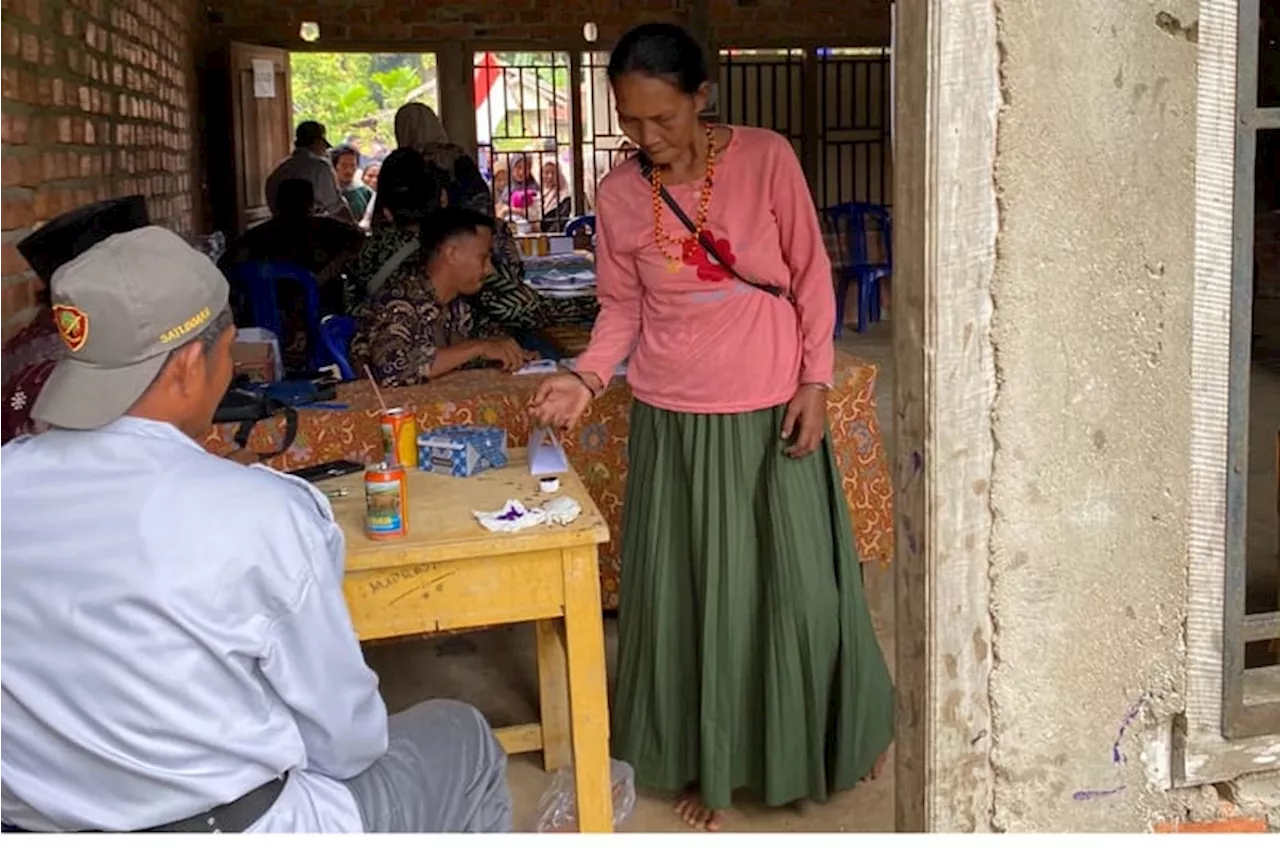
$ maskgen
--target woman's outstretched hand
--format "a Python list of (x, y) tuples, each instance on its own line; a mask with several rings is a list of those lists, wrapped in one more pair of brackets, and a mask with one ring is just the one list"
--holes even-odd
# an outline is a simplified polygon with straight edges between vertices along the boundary
[(801, 458), (818, 449), (824, 439), (826, 422), (826, 389), (818, 385), (802, 385), (798, 390), (788, 405), (784, 416), (781, 438), (789, 444), (784, 451), (791, 458)]
[(562, 373), (547, 377), (535, 393), (530, 406), (531, 415), (538, 425), (564, 430), (570, 429), (575, 425), (587, 408), (592, 399), (592, 393), (583, 380), (572, 374)]

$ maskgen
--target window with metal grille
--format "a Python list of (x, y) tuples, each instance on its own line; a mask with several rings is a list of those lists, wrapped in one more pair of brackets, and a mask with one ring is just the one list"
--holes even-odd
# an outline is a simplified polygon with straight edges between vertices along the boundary
[(717, 102), (719, 120), (732, 124), (771, 129), (788, 138), (803, 161), (805, 129), (804, 114), (806, 51), (799, 49), (756, 50), (752, 49), (728, 49), (719, 51), (719, 84)]
[[(596, 188), (609, 170), (637, 151), (618, 124), (615, 99), (607, 75), (608, 51), (478, 54), (474, 57), (477, 140), (481, 168), (494, 191), (498, 214), (523, 231), (553, 230), (542, 212), (548, 204), (544, 175), (559, 183), (567, 206), (575, 214), (593, 211)], [(726, 123), (772, 129), (790, 139), (812, 184), (818, 206), (824, 209), (852, 201), (889, 206), (892, 194), (889, 131), (891, 104), (888, 48), (755, 49), (734, 47), (721, 50), (709, 111)]]
[(479, 165), (493, 192), (496, 215), (509, 221), (518, 233), (561, 230), (575, 211), (573, 195), (575, 161), (573, 124), (574, 98), (571, 84), (570, 57), (568, 52), (483, 52), (474, 56), (474, 94)]
[(609, 52), (596, 51), (583, 53), (581, 58), (582, 140), (582, 157), (584, 173), (584, 202), (587, 210), (593, 210), (596, 189), (610, 169), (634, 154), (637, 150), (634, 144), (626, 138), (618, 122), (615, 99), (607, 75)]
[(1223, 598), (1222, 716), (1224, 737), (1237, 738), (1280, 733), (1280, 527), (1280, 284), (1275, 266), (1280, 259), (1280, 77), (1280, 4), (1240, 0), (1237, 51), (1234, 196), (1232, 209), (1231, 324), (1228, 378), (1225, 575)]
[[(764, 49), (730, 47), (718, 52), (717, 85), (713, 88), (712, 107), (718, 119), (727, 123), (772, 129), (791, 140), (815, 190), (815, 200), (822, 209), (853, 201), (890, 206), (892, 193), (889, 125), (891, 106), (888, 48), (821, 48), (813, 52), (798, 48)], [(606, 71), (609, 53), (599, 50), (581, 55), (582, 81), (583, 160), (588, 208), (597, 185), (611, 167), (635, 151), (617, 123), (616, 108)]]
[(889, 133), (891, 104), (889, 50), (885, 48), (823, 48), (818, 50), (818, 113), (819, 159), (817, 165), (817, 200), (820, 207), (828, 208), (841, 203), (858, 202), (890, 206), (892, 202), (892, 183)]

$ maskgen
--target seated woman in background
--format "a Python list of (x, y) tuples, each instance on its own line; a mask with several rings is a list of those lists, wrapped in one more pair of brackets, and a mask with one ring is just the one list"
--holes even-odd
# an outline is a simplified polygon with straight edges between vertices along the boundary
[(39, 293), (40, 303), (36, 314), (28, 325), (0, 345), (0, 369), (3, 391), (3, 411), (0, 415), (0, 444), (6, 443), (19, 435), (30, 434), (40, 430), (30, 416), (31, 408), (52, 371), (68, 351), (59, 334), (48, 300), (48, 287)]
[(512, 214), (528, 221), (538, 219), (537, 203), (541, 190), (538, 182), (530, 172), (530, 162), (527, 156), (522, 153), (510, 158), (510, 180), (498, 196), (497, 201), (507, 206)]
[[(495, 362), (505, 370), (517, 370), (532, 356), (507, 337), (480, 337), (464, 297), (478, 292), (491, 265), (493, 219), (463, 207), (443, 207), (421, 221), (419, 244), (355, 312), (357, 330), (351, 345), (352, 362), (358, 371), (368, 367), (379, 384), (393, 386), (421, 384), (474, 362)], [(390, 169), (385, 169), (382, 186), (387, 187)]]
[(359, 254), (347, 267), (346, 312), (351, 314), (390, 277), (393, 272), (418, 248), (422, 221), (443, 205), (447, 182), (442, 172), (426, 162), (421, 153), (411, 148), (401, 148), (387, 157), (380, 173), (380, 189), (375, 198), (371, 218), (371, 231)]
[[(484, 327), (518, 336), (528, 347), (535, 348), (533, 333), (557, 326), (581, 326), (593, 323), (600, 306), (593, 295), (567, 298), (548, 298), (532, 288), (525, 282), (523, 262), (516, 242), (512, 239), (500, 248), (495, 247), (494, 267), (479, 293), (469, 299), (475, 310), (477, 321)], [(498, 231), (504, 230), (505, 223), (497, 222)], [(543, 352), (548, 357), (557, 353)]]

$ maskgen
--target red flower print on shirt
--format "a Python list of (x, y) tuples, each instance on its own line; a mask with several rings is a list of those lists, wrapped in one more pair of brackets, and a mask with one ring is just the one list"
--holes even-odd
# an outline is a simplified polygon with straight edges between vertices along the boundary
[[(730, 273), (706, 252), (699, 240), (691, 236), (683, 244), (682, 256), (685, 264), (696, 268), (699, 281), (720, 282), (733, 277)], [(714, 246), (719, 255), (729, 264), (735, 264), (736, 260), (728, 239), (716, 238), (710, 230), (703, 230), (703, 237)]]

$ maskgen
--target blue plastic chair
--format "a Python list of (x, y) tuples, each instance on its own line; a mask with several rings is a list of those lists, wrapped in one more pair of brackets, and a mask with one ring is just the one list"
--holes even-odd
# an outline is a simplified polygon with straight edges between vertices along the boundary
[(342, 381), (351, 381), (357, 378), (349, 360), (349, 346), (356, 329), (354, 320), (351, 316), (332, 314), (324, 317), (320, 323), (320, 341), (331, 363), (337, 365)]
[(270, 330), (280, 339), (282, 334), (278, 292), (281, 281), (292, 281), (301, 286), (304, 298), (308, 339), (310, 344), (309, 364), (313, 370), (319, 367), (320, 315), (320, 294), (318, 284), (310, 271), (295, 264), (284, 262), (243, 262), (233, 268), (233, 277), (243, 289), (251, 324)]
[[(855, 330), (861, 334), (871, 322), (879, 322), (881, 315), (881, 279), (892, 275), (892, 232), (891, 215), (885, 206), (862, 203), (846, 203), (827, 209), (826, 214), (836, 229), (844, 233), (847, 247), (847, 264), (837, 285), (836, 296), (837, 318), (833, 337), (838, 339), (842, 336), (848, 287), (852, 282), (857, 285), (858, 310)], [(874, 225), (871, 230), (880, 234), (884, 258), (877, 262), (870, 262), (868, 247), (868, 220)]]
[(596, 232), (596, 218), (594, 214), (587, 214), (575, 218), (568, 222), (565, 229), (566, 236), (576, 239), (578, 235), (584, 233), (591, 238), (593, 243)]

